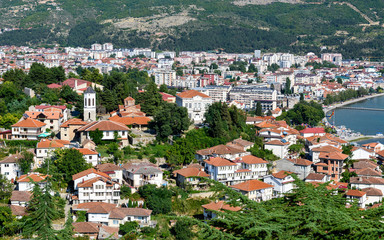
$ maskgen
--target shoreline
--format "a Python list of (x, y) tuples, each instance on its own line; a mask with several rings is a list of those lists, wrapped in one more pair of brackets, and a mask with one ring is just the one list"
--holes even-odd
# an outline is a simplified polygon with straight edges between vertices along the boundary
[[(384, 96), (384, 93), (377, 93), (379, 94), (370, 95), (355, 99), (349, 100), (344, 102), (329, 106), (330, 107), (322, 108), (326, 116), (328, 112), (329, 112), (343, 106), (355, 103), (369, 99), (377, 97)], [(346, 137), (340, 137), (349, 142), (352, 141), (359, 141), (358, 139), (366, 140), (371, 139), (379, 138), (383, 138), (383, 136), (372, 135), (368, 135), (360, 134), (362, 135)], [(333, 126), (333, 124), (329, 123), (328, 119), (325, 115), (324, 121), (325, 119), (325, 125), (328, 126)], [(335, 126), (334, 126), (335, 128), (337, 127)]]

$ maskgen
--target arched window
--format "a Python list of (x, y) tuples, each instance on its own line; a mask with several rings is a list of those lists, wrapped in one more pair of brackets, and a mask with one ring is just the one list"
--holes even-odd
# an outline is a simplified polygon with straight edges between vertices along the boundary
[(91, 119), (91, 113), (89, 111), (89, 119)]
[(89, 97), (88, 102), (88, 106), (91, 106), (91, 99)]
[(92, 102), (92, 106), (95, 106), (95, 99), (93, 97)]
[(86, 108), (87, 104), (87, 98), (85, 98), (84, 101), (84, 105)]

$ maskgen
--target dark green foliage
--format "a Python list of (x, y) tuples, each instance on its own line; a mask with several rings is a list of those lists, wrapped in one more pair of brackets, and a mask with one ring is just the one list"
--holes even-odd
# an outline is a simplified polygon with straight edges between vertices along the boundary
[(169, 213), (172, 209), (172, 200), (171, 202), (172, 192), (165, 187), (157, 188), (156, 189), (156, 185), (147, 184), (139, 188), (139, 194), (145, 199), (147, 207), (152, 210), (153, 210), (152, 214), (165, 214)]
[(142, 111), (149, 115), (154, 116), (158, 108), (159, 108), (162, 103), (162, 98), (158, 91), (156, 84), (152, 81), (145, 87), (145, 92), (139, 93), (136, 99), (137, 104), (140, 104), (141, 108)]
[(356, 177), (359, 176), (355, 173), (357, 172), (350, 172), (349, 169), (347, 169), (341, 174), (342, 178), (340, 181), (341, 182), (345, 182), (349, 183), (350, 182), (350, 178), (352, 177)]
[(285, 120), (288, 124), (292, 124), (299, 125), (303, 123), (308, 124), (312, 126), (317, 126), (317, 124), (325, 117), (324, 113), (322, 109), (322, 105), (317, 103), (313, 101), (309, 102), (302, 101), (298, 103), (293, 107), (293, 108), (286, 112), (283, 112), (281, 116), (277, 117), (277, 120)]
[(14, 186), (5, 176), (0, 174), (0, 199), (3, 200), (8, 200), (11, 196), (12, 192), (14, 188)]
[(37, 183), (33, 189), (32, 196), (30, 203), (28, 207), (29, 215), (25, 223), (25, 227), (23, 230), (23, 235), (28, 236), (37, 235), (39, 239), (43, 239), (52, 240), (56, 239), (55, 232), (52, 226), (52, 221), (58, 216), (58, 212), (56, 211), (55, 202), (51, 193), (50, 183), (48, 182), (45, 188), (42, 191)]
[(321, 62), (323, 63), (313, 62), (309, 62), (304, 66), (313, 66), (314, 69), (329, 68), (334, 68), (338, 67), (334, 64), (326, 61)]
[(330, 105), (337, 102), (342, 102), (355, 98), (361, 97), (369, 94), (368, 90), (363, 88), (359, 88), (358, 90), (350, 89), (348, 89), (344, 91), (342, 91), (336, 94), (328, 94), (324, 102), (325, 105)]
[(274, 72), (278, 70), (280, 68), (278, 64), (274, 63), (270, 65), (267, 67), (268, 72), (269, 71), (270, 71)]
[(255, 145), (248, 150), (251, 154), (255, 156), (263, 159), (269, 161), (274, 161), (279, 159), (276, 155), (275, 156), (271, 150), (264, 149), (264, 144), (262, 138), (258, 137), (257, 137), (255, 141)]
[(262, 112), (262, 108), (261, 103), (262, 102), (258, 101), (256, 107), (256, 111), (255, 112), (256, 116), (262, 116), (263, 115)]
[(209, 126), (208, 132), (211, 137), (218, 138), (223, 138), (228, 141), (235, 138), (239, 137), (239, 135), (245, 128), (245, 118), (246, 118), (245, 114), (234, 106), (228, 107), (227, 103), (216, 102), (210, 105), (205, 115), (205, 121)]
[(292, 93), (291, 88), (291, 82), (290, 78), (287, 77), (286, 79), (284, 91), (285, 94), (290, 94)]
[(52, 167), (51, 169), (57, 173), (62, 175), (63, 180), (65, 183), (69, 183), (72, 179), (72, 175), (88, 169), (91, 167), (91, 164), (88, 164), (81, 153), (78, 150), (74, 149), (62, 149), (64, 150), (60, 150), (56, 151), (56, 158), (54, 161), (55, 166), (50, 166)]
[(19, 159), (19, 164), (20, 168), (23, 173), (28, 173), (31, 169), (32, 165), (34, 161), (34, 155), (30, 152), (25, 151), (22, 153), (23, 157)]
[(139, 226), (137, 222), (135, 221), (130, 221), (132, 222), (127, 222), (123, 224), (120, 224), (119, 231), (120, 234), (124, 235), (129, 233), (136, 232)]
[(173, 103), (163, 102), (160, 108), (155, 110), (154, 119), (149, 124), (150, 128), (156, 131), (157, 135), (157, 139), (161, 141), (166, 141), (169, 135), (180, 135), (183, 131), (188, 129), (188, 128), (191, 123), (188, 117), (188, 113), (186, 107), (180, 107)]
[(102, 142), (103, 134), (102, 130), (101, 132), (98, 128), (94, 131), (89, 132), (89, 135), (92, 140), (96, 145), (100, 145)]
[(182, 218), (178, 220), (177, 221), (175, 225), (172, 230), (173, 234), (174, 235), (176, 240), (188, 240), (193, 239), (194, 234), (191, 230), (191, 224), (190, 222), (185, 220)]
[(76, 211), (77, 218), (76, 222), (85, 222), (86, 220), (86, 213), (87, 215), (86, 211)]
[(28, 148), (35, 147), (39, 141), (35, 140), (5, 140), (5, 143), (10, 147), (18, 147), (20, 146)]
[(126, 185), (122, 185), (120, 189), (120, 198), (122, 199), (126, 199), (130, 197), (131, 195), (131, 188)]

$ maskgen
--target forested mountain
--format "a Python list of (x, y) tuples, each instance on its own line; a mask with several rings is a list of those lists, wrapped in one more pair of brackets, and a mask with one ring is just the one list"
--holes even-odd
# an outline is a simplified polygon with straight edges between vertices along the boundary
[(117, 47), (151, 47), (162, 50), (213, 50), (222, 49), (227, 52), (248, 52), (258, 49), (274, 51), (289, 51), (295, 53), (312, 51), (319, 54), (321, 46), (326, 46), (328, 52), (334, 51), (343, 53), (346, 58), (380, 57), (384, 47), (381, 43), (384, 38), (384, 0), (348, 0), (343, 2), (334, 0), (185, 0), (66, 0), (0, 0), (0, 28), (19, 28), (19, 30), (7, 31), (0, 35), (0, 45), (37, 45), (58, 43), (63, 46), (83, 46), (88, 47), (95, 42), (112, 42)]

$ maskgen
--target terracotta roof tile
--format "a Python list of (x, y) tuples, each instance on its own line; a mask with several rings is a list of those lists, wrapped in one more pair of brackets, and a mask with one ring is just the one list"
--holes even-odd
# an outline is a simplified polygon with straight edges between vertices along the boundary
[(12, 127), (16, 127), (31, 128), (40, 128), (46, 125), (46, 124), (37, 120), (31, 119), (32, 118), (27, 118), (12, 125)]
[(127, 126), (121, 123), (116, 122), (107, 120), (103, 120), (101, 121), (97, 121), (89, 123), (86, 125), (85, 125), (78, 129), (78, 131), (84, 131), (88, 132), (90, 131), (94, 131), (97, 129), (99, 129), (101, 131), (128, 131), (129, 129)]
[(98, 155), (98, 152), (96, 151), (91, 150), (87, 148), (74, 148), (77, 150), (82, 154), (85, 155)]
[(2, 161), (1, 159), (0, 164), (9, 163), (18, 163), (19, 161), (19, 159), (23, 158), (23, 155), (21, 154), (12, 154), (12, 155), (5, 157)]
[(120, 117), (117, 115), (114, 116), (109, 118), (109, 120), (121, 123), (128, 126), (129, 125), (148, 125), (148, 124), (152, 119), (148, 117), (144, 116), (134, 116)]
[(71, 118), (73, 119), (70, 119), (63, 123), (60, 127), (69, 127), (71, 125), (80, 125), (82, 126), (87, 124), (87, 122), (85, 122), (80, 119), (76, 118)]
[(218, 145), (210, 148), (199, 150), (197, 152), (197, 154), (202, 155), (207, 155), (216, 154), (220, 155), (233, 154), (244, 153), (245, 151), (239, 149), (224, 145)]
[(248, 192), (257, 190), (269, 188), (273, 188), (274, 186), (270, 184), (268, 184), (258, 180), (249, 180), (242, 183), (236, 184), (231, 186), (231, 188), (233, 188)]
[(286, 177), (290, 174), (292, 174), (292, 172), (282, 170), (276, 173), (271, 174), (276, 178), (280, 179), (284, 179)]
[(74, 222), (76, 223), (72, 223), (72, 224), (74, 228), (74, 232), (85, 234), (98, 234), (99, 230), (100, 223), (86, 222)]
[(289, 145), (289, 142), (283, 142), (279, 140), (271, 140), (273, 141), (266, 142), (265, 145), (277, 145), (282, 146)]
[(239, 207), (233, 207), (227, 204), (223, 201), (220, 201), (216, 202), (212, 202), (208, 204), (202, 205), (203, 208), (209, 210), (220, 211), (225, 210), (232, 211), (236, 212), (241, 210), (241, 208)]
[(109, 163), (103, 163), (105, 164), (100, 164), (96, 166), (96, 169), (102, 172), (106, 172), (115, 171), (121, 170), (122, 172), (123, 168), (115, 164)]
[(366, 193), (362, 191), (350, 189), (350, 191), (349, 189), (346, 193), (347, 196), (364, 197), (362, 196), (366, 195)]
[(13, 215), (18, 216), (24, 216), (28, 215), (26, 207), (19, 206), (15, 205), (9, 205), (9, 206), (11, 209)]
[(381, 196), (382, 198), (383, 194), (382, 191), (379, 189), (371, 187), (367, 188), (365, 188), (361, 190), (367, 194), (367, 196)]
[(204, 161), (207, 164), (218, 167), (221, 166), (236, 166), (237, 164), (229, 160), (223, 158), (217, 157), (213, 157), (211, 158), (210, 158)]
[(66, 147), (63, 145), (69, 145), (70, 143), (69, 141), (63, 140), (56, 140), (40, 139), (42, 140), (38, 143), (37, 144), (37, 148), (62, 148)]
[(373, 177), (351, 177), (350, 179), (350, 183), (353, 184), (367, 184), (384, 185), (384, 180), (383, 178)]
[(29, 202), (31, 198), (32, 194), (31, 192), (27, 191), (12, 191), (12, 195), (11, 196), (10, 201), (16, 201), (25, 202)]
[(31, 180), (31, 179), (35, 182), (40, 182), (45, 180), (48, 176), (49, 175), (44, 175), (37, 173), (33, 173), (29, 174), (20, 176), (18, 180), (16, 181), (19, 182), (30, 182)]
[(192, 98), (196, 96), (199, 96), (203, 98), (210, 98), (209, 96), (198, 91), (194, 90), (188, 90), (186, 91), (185, 91), (176, 95), (180, 97), (181, 98)]
[(241, 157), (241, 161), (247, 164), (263, 164), (268, 163), (268, 162), (262, 159), (252, 155), (246, 155), (248, 156)]
[(319, 158), (321, 159), (325, 159), (338, 160), (342, 161), (348, 158), (349, 156), (345, 154), (338, 152), (320, 152)]
[(185, 168), (174, 171), (174, 174), (178, 174), (185, 177), (195, 177), (193, 176), (202, 177), (207, 177), (211, 176), (203, 171), (202, 172), (199, 168), (192, 167), (188, 168)]
[(72, 176), (72, 179), (75, 180), (82, 177), (86, 176), (92, 173), (99, 175), (103, 177), (105, 177), (109, 179), (111, 178), (106, 174), (93, 168), (91, 168), (86, 170), (85, 170)]
[(83, 203), (76, 205), (73, 206), (73, 209), (76, 210), (83, 210), (88, 212), (86, 213), (108, 213), (112, 211), (113, 209), (117, 207), (117, 205), (116, 204), (100, 202), (90, 202), (86, 203)]
[(326, 178), (326, 175), (317, 173), (310, 173), (306, 178), (306, 180), (315, 180), (319, 181), (324, 179), (325, 176)]
[(354, 171), (358, 176), (376, 176), (381, 177), (382, 175), (382, 173), (375, 170), (371, 168), (361, 168), (363, 169), (358, 169)]
[(297, 165), (308, 166), (313, 164), (313, 162), (305, 159), (299, 158), (297, 159), (286, 159)]

